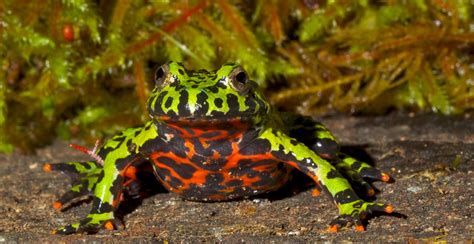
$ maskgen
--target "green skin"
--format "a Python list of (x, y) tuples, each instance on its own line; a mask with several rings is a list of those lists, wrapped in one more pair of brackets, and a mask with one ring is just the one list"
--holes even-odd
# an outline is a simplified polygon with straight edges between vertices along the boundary
[[(126, 173), (137, 162), (150, 162), (162, 184), (171, 191), (176, 192), (186, 199), (203, 201), (237, 199), (276, 190), (288, 180), (292, 168), (299, 170), (315, 180), (317, 189), (326, 189), (333, 198), (339, 210), (339, 216), (331, 224), (331, 231), (351, 223), (359, 230), (363, 229), (360, 217), (375, 211), (391, 213), (393, 207), (389, 205), (361, 200), (353, 190), (353, 186), (371, 196), (375, 189), (364, 179), (388, 181), (390, 177), (371, 166), (341, 153), (334, 137), (326, 127), (310, 118), (286, 113), (279, 113), (271, 107), (254, 82), (248, 79), (244, 69), (234, 64), (224, 65), (216, 72), (200, 71), (188, 71), (179, 63), (171, 62), (158, 69), (155, 75), (156, 86), (148, 100), (148, 110), (152, 119), (142, 127), (128, 129), (107, 141), (97, 152), (89, 152), (96, 160), (85, 162), (70, 162), (45, 165), (47, 171), (60, 171), (75, 175), (71, 188), (57, 201), (59, 209), (84, 196), (92, 196), (92, 210), (82, 221), (53, 231), (60, 234), (67, 234), (79, 232), (94, 232), (110, 223), (116, 227), (120, 225), (114, 214), (127, 187), (125, 182), (134, 182), (134, 177)], [(203, 174), (226, 174), (245, 173), (257, 173), (258, 185), (245, 179), (231, 178), (245, 187), (230, 186), (230, 181), (223, 180), (219, 184), (196, 177), (180, 178), (180, 174), (199, 172)], [(189, 135), (199, 130), (200, 137), (218, 131), (224, 137), (207, 141), (208, 145), (204, 147), (198, 142), (199, 136)], [(262, 163), (262, 158), (269, 162), (268, 171), (257, 171), (255, 166), (247, 162)], [(218, 163), (219, 170), (209, 169), (201, 161)], [(232, 143), (234, 149), (227, 157), (224, 145)], [(177, 159), (186, 161), (192, 167), (182, 168), (182, 163), (176, 165)], [(171, 163), (163, 165), (164, 154)], [(275, 170), (280, 163), (282, 170)], [(194, 145), (190, 151), (189, 143)], [(231, 166), (235, 160), (238, 164)], [(235, 169), (243, 169), (240, 173)]]

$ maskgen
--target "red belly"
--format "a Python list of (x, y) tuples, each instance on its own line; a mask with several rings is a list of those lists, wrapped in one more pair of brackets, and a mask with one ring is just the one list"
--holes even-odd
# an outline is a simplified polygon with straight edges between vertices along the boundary
[(180, 157), (171, 152), (155, 152), (150, 157), (154, 163), (156, 176), (168, 190), (176, 193), (186, 199), (201, 201), (212, 201), (227, 200), (252, 196), (277, 190), (288, 181), (291, 169), (291, 167), (275, 160), (270, 154), (248, 155), (243, 155), (237, 154), (224, 159), (215, 160), (209, 159), (202, 162), (193, 162), (189, 157)]

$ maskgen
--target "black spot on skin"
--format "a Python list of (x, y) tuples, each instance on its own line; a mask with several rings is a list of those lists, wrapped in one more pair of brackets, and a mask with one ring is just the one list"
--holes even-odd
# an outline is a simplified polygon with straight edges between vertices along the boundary
[(274, 184), (272, 183), (273, 179), (270, 176), (270, 174), (266, 172), (264, 172), (260, 174), (260, 177), (262, 179), (253, 183), (252, 184), (253, 187), (258, 187), (256, 188), (261, 189), (269, 185)]
[(108, 212), (112, 212), (113, 210), (113, 208), (109, 203), (103, 202), (98, 198), (94, 196), (93, 197), (93, 203), (95, 203), (97, 202), (97, 206), (94, 205), (96, 204), (93, 204), (93, 206), (91, 210), (90, 214), (103, 213)]
[(112, 141), (118, 142), (122, 142), (126, 137), (127, 136), (116, 136), (112, 138)]
[(145, 130), (149, 130), (151, 128), (152, 124), (153, 123), (147, 123), (146, 127), (145, 125)]
[(246, 100), (245, 98), (245, 103), (248, 107), (248, 111), (255, 111), (256, 103), (254, 99), (247, 98)]
[(133, 128), (135, 129), (134, 136), (135, 137), (137, 137), (141, 132), (141, 128)]
[(231, 168), (229, 171), (231, 175), (236, 176), (241, 176), (246, 175), (255, 171), (249, 167), (244, 165), (248, 164), (247, 165), (252, 163), (251, 160), (247, 159), (241, 159), (243, 160), (239, 160), (239, 166), (235, 168)]
[(198, 88), (200, 86), (197, 84), (193, 84), (191, 87), (194, 89)]
[(218, 151), (222, 157), (224, 157), (229, 156), (232, 152), (232, 146), (231, 142), (227, 140), (223, 140), (222, 142), (218, 144), (220, 146), (216, 147), (216, 151)]
[[(164, 168), (157, 167), (155, 171), (157, 175), (160, 180), (165, 182), (171, 187), (166, 189), (169, 189), (167, 190), (179, 189), (183, 184), (180, 180), (172, 176), (169, 170)], [(168, 187), (166, 186), (164, 185), (164, 187)]]
[(338, 178), (342, 178), (341, 174), (336, 170), (332, 169), (334, 170), (332, 170), (327, 174), (327, 178), (329, 179)]
[(88, 170), (92, 168), (92, 167), (89, 163), (85, 162), (80, 164), (84, 167), (84, 168)]
[(178, 71), (180, 75), (184, 75), (184, 73), (185, 73), (183, 69), (179, 69)]
[(223, 182), (224, 178), (222, 175), (223, 174), (215, 173), (213, 174), (208, 174), (206, 177), (206, 184), (211, 184), (209, 185), (218, 184), (222, 182)]
[(168, 85), (170, 87), (176, 88), (174, 89), (177, 90), (177, 91), (183, 89), (183, 85), (180, 82), (177, 76), (173, 76), (173, 79), (176, 80)]
[(128, 152), (133, 153), (136, 151), (137, 146), (136, 144), (131, 141), (133, 140), (128, 140), (127, 142), (127, 146)]
[[(163, 100), (167, 93), (169, 93), (166, 91), (164, 91), (160, 93), (156, 100), (155, 106), (152, 110), (148, 111), (153, 115), (158, 115), (163, 114), (163, 112), (161, 108), (161, 104), (163, 103)], [(150, 99), (150, 107), (151, 105), (151, 101), (153, 101), (154, 100)]]
[(278, 164), (278, 163), (271, 159), (263, 159), (265, 160), (260, 160), (256, 162), (254, 162), (252, 163), (252, 167), (267, 165), (270, 166), (277, 166)]
[(101, 148), (98, 154), (100, 157), (104, 159), (109, 153), (113, 151), (117, 148), (120, 147), (120, 146), (123, 142), (123, 137), (119, 139), (121, 140), (119, 140), (112, 139), (113, 141), (117, 141), (119, 142), (117, 146), (117, 147), (114, 148), (110, 147), (105, 148)]
[(239, 113), (239, 109), (238, 98), (236, 95), (232, 94), (227, 94), (227, 101), (229, 109), (229, 112), (227, 112), (231, 115), (234, 115), (238, 113)]
[(178, 118), (179, 117), (177, 113), (175, 111), (171, 110), (170, 109), (167, 113), (167, 117), (168, 116), (172, 118)]
[(204, 92), (202, 92), (197, 95), (197, 104), (199, 104), (200, 105), (196, 111), (195, 110), (196, 115), (205, 115), (207, 112), (209, 108), (209, 105), (207, 101), (208, 97)]
[(186, 80), (188, 81), (186, 82), (191, 83), (199, 84), (200, 82), (199, 78), (198, 80), (190, 79)]
[(231, 187), (238, 187), (243, 185), (243, 182), (241, 180), (235, 179), (236, 180), (232, 180), (226, 183), (226, 186)]
[(343, 204), (353, 202), (358, 200), (359, 199), (355, 193), (352, 189), (346, 189), (346, 190), (339, 192), (335, 194), (334, 199), (337, 203)]
[(116, 160), (115, 165), (118, 171), (122, 170), (126, 167), (130, 165), (130, 163), (134, 160), (135, 156), (129, 155), (128, 157), (122, 158)]
[(284, 161), (291, 161), (295, 159), (295, 158), (288, 154), (285, 154), (283, 150), (280, 149), (280, 150), (272, 152), (272, 153), (275, 157)]
[[(255, 138), (257, 138), (260, 133), (260, 131), (256, 129), (248, 129), (244, 134), (239, 144), (242, 145), (247, 145), (252, 146), (253, 142), (254, 142)], [(264, 149), (261, 150), (264, 151)]]
[(296, 138), (301, 142), (306, 145), (306, 146), (311, 147), (315, 144), (317, 138), (315, 136), (315, 132), (314, 128), (303, 127), (303, 128), (292, 129), (289, 134), (290, 134), (291, 137)]
[(212, 138), (220, 135), (221, 133), (218, 131), (211, 131), (204, 133), (199, 137), (204, 138)]
[(178, 135), (175, 135), (168, 143), (165, 147), (166, 147), (170, 148), (170, 152), (171, 151), (177, 156), (182, 158), (186, 157), (186, 152), (187, 148), (184, 145), (184, 139)]
[(294, 139), (292, 139), (291, 138), (290, 143), (295, 146), (298, 144), (298, 141)]
[(159, 166), (156, 166), (155, 172), (158, 177), (159, 178), (164, 181), (167, 177), (171, 177), (171, 173), (168, 169), (164, 168), (160, 168)]
[(167, 182), (170, 186), (176, 189), (178, 189), (182, 187), (183, 185), (183, 183), (178, 179), (172, 176), (171, 176), (167, 179), (169, 179)]
[(220, 81), (216, 83), (216, 87), (218, 88), (225, 89), (228, 87), (225, 85), (225, 78), (224, 78), (220, 80), (218, 80)]
[(178, 162), (176, 162), (172, 159), (167, 157), (160, 157), (156, 159), (156, 160), (163, 164), (164, 164), (175, 170), (177, 174), (179, 174), (182, 178), (187, 179), (193, 178), (192, 177), (196, 170), (193, 166), (186, 164)]
[(188, 92), (185, 90), (181, 90), (180, 93), (178, 108), (178, 112), (180, 117), (187, 117), (191, 115), (188, 105), (189, 99)]
[(338, 143), (333, 140), (326, 138), (322, 138), (324, 139), (316, 139), (316, 141), (311, 147), (311, 149), (320, 155), (326, 155), (330, 157), (328, 158), (332, 158), (336, 157), (337, 153), (338, 153), (340, 148), (338, 144)]
[(159, 151), (163, 152), (167, 152), (169, 150), (167, 146), (162, 146), (164, 145), (159, 137), (157, 137), (157, 138), (149, 140), (148, 140), (141, 146), (140, 151), (141, 154), (148, 155), (144, 157), (146, 157), (152, 152)]
[(57, 164), (51, 164), (53, 171), (58, 171), (63, 172), (69, 175), (72, 175), (70, 174), (76, 175), (78, 172), (74, 166), (73, 165), (63, 164), (65, 163), (61, 163)]
[(215, 111), (215, 110), (211, 112), (211, 116), (215, 118), (222, 118), (226, 116), (227, 114), (223, 112), (219, 111)]
[(263, 153), (268, 152), (270, 151), (271, 147), (270, 143), (267, 140), (263, 139), (256, 139), (252, 144), (248, 146), (241, 149), (240, 152), (241, 154), (246, 155), (254, 155)]
[(357, 170), (362, 166), (361, 162), (357, 161), (355, 161), (351, 166), (352, 169)]
[(255, 100), (258, 102), (259, 106), (258, 105), (259, 112), (267, 112), (268, 108), (269, 105), (267, 103), (260, 99), (257, 99), (259, 100)]
[(241, 159), (238, 161), (238, 165), (240, 166), (245, 165), (249, 165), (253, 163), (254, 162), (250, 159)]
[(212, 87), (208, 87), (207, 90), (215, 94), (218, 94), (219, 92), (219, 91), (218, 87), (214, 86), (210, 86)]
[(214, 101), (215, 106), (219, 108), (222, 108), (223, 102), (224, 101), (220, 98), (216, 98)]
[(168, 108), (170, 108), (172, 104), (173, 100), (173, 98), (172, 97), (168, 97), (168, 98), (165, 103), (165, 107)]

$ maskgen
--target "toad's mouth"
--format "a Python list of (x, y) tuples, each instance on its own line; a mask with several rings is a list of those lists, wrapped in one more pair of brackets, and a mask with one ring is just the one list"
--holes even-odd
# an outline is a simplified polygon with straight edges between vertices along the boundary
[(203, 130), (210, 129), (230, 129), (234, 128), (234, 129), (246, 127), (247, 128), (252, 125), (254, 121), (249, 117), (244, 117), (222, 118), (211, 118), (207, 117), (203, 118), (195, 117), (187, 117), (173, 118), (169, 116), (165, 115), (159, 115), (153, 116), (154, 121), (162, 122), (169, 125), (173, 125), (183, 127), (195, 128), (199, 128)]
[[(199, 140), (209, 141), (226, 140), (232, 140), (241, 136), (252, 128), (253, 122), (238, 117), (224, 120), (220, 119), (211, 119), (207, 118), (203, 119), (197, 118), (171, 118), (167, 116), (154, 116), (156, 125), (163, 128), (164, 131), (168, 131), (172, 134), (176, 133), (183, 138), (199, 138)], [(166, 137), (168, 133), (164, 132), (164, 136)]]

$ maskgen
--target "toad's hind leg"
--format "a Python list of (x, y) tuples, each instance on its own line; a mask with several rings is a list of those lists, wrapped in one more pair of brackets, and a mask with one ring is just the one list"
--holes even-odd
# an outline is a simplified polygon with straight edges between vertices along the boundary
[(289, 128), (289, 135), (294, 138), (303, 143), (317, 153), (321, 157), (327, 159), (332, 159), (336, 158), (339, 151), (340, 147), (336, 139), (332, 133), (321, 123), (317, 121), (310, 117), (306, 116), (297, 115), (289, 113), (283, 113), (282, 116), (283, 123)]
[(338, 153), (338, 157), (331, 162), (336, 168), (340, 172), (348, 179), (351, 184), (358, 192), (362, 192), (370, 197), (374, 195), (375, 191), (371, 184), (366, 180), (373, 181), (379, 181), (388, 182), (392, 179), (388, 174), (383, 172), (367, 163), (358, 160), (346, 154), (342, 153)]
[(255, 142), (265, 145), (263, 148), (268, 148), (268, 151), (278, 160), (291, 166), (296, 168), (310, 177), (328, 191), (339, 209), (339, 217), (330, 223), (330, 231), (336, 231), (340, 228), (348, 224), (353, 224), (358, 231), (365, 230), (361, 220), (364, 216), (373, 212), (381, 212), (390, 213), (394, 210), (391, 205), (375, 202), (368, 202), (363, 200), (355, 193), (347, 179), (343, 177), (334, 165), (319, 156), (312, 150), (302, 143), (280, 131), (269, 129), (263, 132)]
[(71, 186), (67, 192), (63, 194), (60, 198), (53, 203), (53, 208), (60, 210), (65, 208), (76, 201), (80, 200), (84, 200), (92, 196), (92, 191), (94, 186), (97, 181), (99, 175), (102, 170), (102, 167), (96, 163), (92, 161), (86, 162), (68, 162), (52, 164), (47, 163), (43, 167), (44, 172), (50, 172), (55, 171), (63, 173), (67, 175), (71, 178)]
[(375, 194), (375, 190), (367, 180), (388, 182), (392, 178), (386, 173), (384, 173), (367, 163), (355, 159), (350, 156), (339, 151), (340, 147), (337, 142), (336, 138), (332, 134), (324, 125), (310, 117), (286, 113), (282, 116), (285, 124), (289, 126), (289, 130), (290, 136), (305, 144), (321, 157), (328, 160), (332, 164), (334, 165), (338, 172), (345, 176), (356, 190), (368, 196), (372, 196)]

